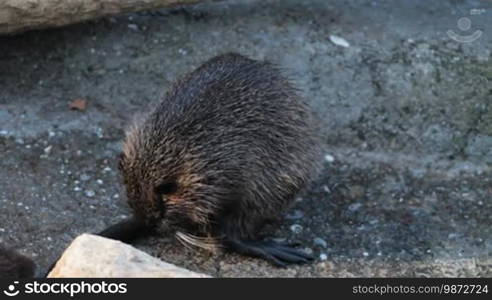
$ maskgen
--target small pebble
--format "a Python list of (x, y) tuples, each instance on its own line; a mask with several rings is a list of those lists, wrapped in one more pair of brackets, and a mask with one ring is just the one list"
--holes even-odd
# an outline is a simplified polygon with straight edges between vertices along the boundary
[(96, 180), (97, 184), (102, 185), (103, 183), (104, 182), (100, 179), (98, 179)]
[(76, 191), (81, 191), (81, 188), (77, 186), (76, 187), (75, 186), (73, 190)]
[(325, 248), (327, 247), (327, 243), (324, 239), (317, 237), (313, 239), (313, 241), (315, 245)]
[(96, 134), (98, 138), (102, 138), (104, 137), (103, 132), (101, 128), (98, 128), (96, 132)]
[(301, 233), (303, 229), (301, 225), (297, 224), (294, 224), (290, 226), (290, 230), (296, 234), (297, 234)]
[(307, 247), (303, 249), (304, 252), (310, 255), (314, 253), (312, 252), (314, 252), (311, 248)]
[(128, 24), (128, 28), (133, 30), (138, 31), (139, 29), (139, 27), (135, 24)]
[(95, 192), (91, 190), (87, 190), (85, 193), (86, 196), (89, 197), (93, 197), (95, 194)]
[(44, 147), (44, 152), (45, 154), (49, 154), (51, 152), (52, 148), (51, 144), (50, 146), (46, 147), (45, 149)]
[(293, 212), (286, 215), (286, 219), (291, 220), (296, 220), (301, 219), (304, 215), (302, 211), (298, 210), (294, 210)]
[(363, 252), (363, 256), (366, 257), (370, 256), (369, 255), (369, 253), (367, 252)]
[(329, 37), (331, 42), (335, 44), (336, 45), (347, 48), (348, 47), (350, 47), (350, 45), (344, 38), (334, 35), (330, 35)]
[(348, 210), (352, 211), (352, 212), (356, 211), (362, 207), (362, 204), (360, 203), (354, 203), (350, 205), (349, 204)]
[(325, 161), (329, 162), (330, 163), (334, 162), (335, 160), (335, 158), (331, 155), (327, 154), (326, 156), (325, 154)]
[(83, 181), (88, 181), (90, 178), (90, 176), (86, 174), (83, 174), (80, 176), (80, 180)]
[(325, 253), (321, 253), (319, 257), (321, 261), (326, 261), (327, 259), (327, 255)]

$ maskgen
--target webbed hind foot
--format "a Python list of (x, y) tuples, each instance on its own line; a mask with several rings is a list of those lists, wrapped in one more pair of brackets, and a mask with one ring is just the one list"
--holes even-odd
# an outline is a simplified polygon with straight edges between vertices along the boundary
[(261, 258), (266, 260), (275, 265), (281, 267), (286, 267), (290, 264), (299, 264), (308, 263), (314, 260), (313, 256), (304, 252), (304, 251), (296, 249), (291, 245), (284, 243), (280, 243), (272, 241), (247, 241), (236, 239), (230, 239), (224, 244), (228, 250), (236, 252), (243, 255)]

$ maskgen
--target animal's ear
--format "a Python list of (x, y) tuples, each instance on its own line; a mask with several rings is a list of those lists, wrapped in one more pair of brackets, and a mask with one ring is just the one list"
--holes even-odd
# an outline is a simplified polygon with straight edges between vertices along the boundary
[(178, 187), (176, 182), (172, 181), (167, 181), (160, 184), (155, 187), (155, 192), (160, 195), (164, 195), (171, 194), (175, 192), (176, 192), (177, 188)]
[(126, 158), (126, 156), (124, 152), (120, 152), (118, 156), (118, 167), (120, 171), (123, 169), (123, 166), (125, 162)]

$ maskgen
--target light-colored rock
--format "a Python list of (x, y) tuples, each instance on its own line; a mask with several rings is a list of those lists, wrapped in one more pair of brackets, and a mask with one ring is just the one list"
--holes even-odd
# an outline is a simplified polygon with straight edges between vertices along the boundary
[(315, 237), (313, 241), (315, 245), (319, 246), (323, 248), (326, 248), (328, 246), (327, 242), (323, 239), (319, 237)]
[(332, 42), (336, 45), (347, 48), (348, 47), (350, 47), (350, 45), (344, 38), (334, 35), (330, 35), (329, 37), (331, 42)]
[(48, 276), (49, 278), (86, 277), (92, 278), (111, 277), (158, 277), (165, 278), (188, 277), (210, 277), (207, 275), (193, 272), (162, 261), (147, 254), (127, 244), (117, 241), (89, 234), (82, 234), (74, 240), (64, 253)]

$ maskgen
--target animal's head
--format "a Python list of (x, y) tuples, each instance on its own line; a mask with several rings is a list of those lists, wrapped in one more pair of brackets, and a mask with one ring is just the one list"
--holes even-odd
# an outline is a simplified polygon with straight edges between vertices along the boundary
[(203, 191), (207, 189), (204, 176), (200, 175), (206, 166), (189, 151), (187, 144), (177, 140), (175, 136), (171, 133), (142, 124), (131, 128), (127, 132), (123, 147), (123, 151), (120, 155), (119, 168), (121, 172), (126, 190), (128, 201), (136, 216), (144, 221), (149, 225), (155, 225), (159, 220), (164, 219), (169, 223), (178, 227), (191, 230), (209, 225), (209, 218), (213, 209), (207, 196)]

